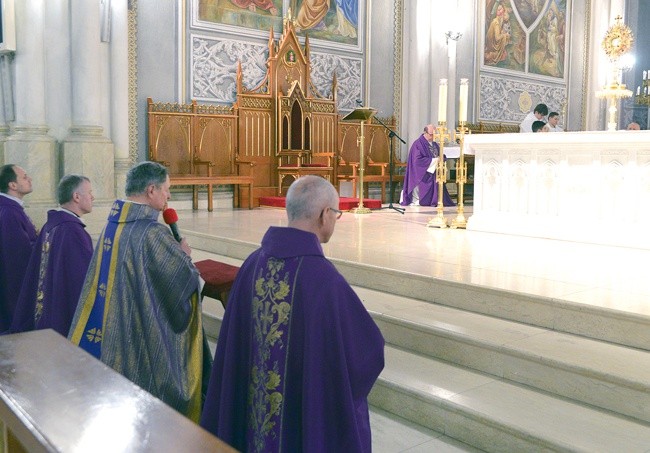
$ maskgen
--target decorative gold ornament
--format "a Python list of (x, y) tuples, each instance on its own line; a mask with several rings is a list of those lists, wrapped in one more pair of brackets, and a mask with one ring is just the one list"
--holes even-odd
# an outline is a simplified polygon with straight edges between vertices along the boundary
[(631, 50), (634, 39), (631, 29), (622, 22), (622, 18), (620, 15), (615, 18), (615, 24), (610, 27), (605, 35), (602, 43), (602, 47), (610, 60), (614, 61), (616, 60), (626, 53)]

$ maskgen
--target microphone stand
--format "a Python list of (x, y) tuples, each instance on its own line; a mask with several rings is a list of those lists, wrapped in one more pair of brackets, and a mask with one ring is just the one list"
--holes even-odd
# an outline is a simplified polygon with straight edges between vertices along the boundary
[(393, 206), (393, 185), (394, 163), (394, 156), (393, 137), (395, 137), (399, 140), (404, 144), (406, 143), (399, 135), (380, 120), (378, 117), (373, 118), (386, 129), (389, 131), (390, 147), (389, 160), (390, 158), (389, 167), (389, 202), (388, 209), (392, 209), (402, 214), (405, 212), (405, 208)]

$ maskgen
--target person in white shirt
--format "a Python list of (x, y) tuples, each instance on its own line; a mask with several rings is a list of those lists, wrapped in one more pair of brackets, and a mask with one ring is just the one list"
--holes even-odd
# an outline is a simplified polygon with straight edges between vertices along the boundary
[(551, 112), (548, 116), (548, 122), (547, 127), (548, 125), (549, 132), (563, 132), (563, 130), (559, 125), (558, 127), (559, 119), (559, 114), (556, 112)]
[(520, 132), (533, 132), (532, 127), (533, 122), (538, 121), (543, 121), (548, 113), (548, 108), (545, 104), (541, 103), (535, 106), (534, 111), (529, 113), (520, 124)]

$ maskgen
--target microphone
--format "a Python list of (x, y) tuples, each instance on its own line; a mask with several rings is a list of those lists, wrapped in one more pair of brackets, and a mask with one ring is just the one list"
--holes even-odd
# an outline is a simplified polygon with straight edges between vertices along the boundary
[(178, 216), (176, 212), (173, 208), (168, 208), (163, 211), (163, 218), (165, 223), (169, 225), (172, 233), (175, 239), (179, 242), (181, 242), (182, 238), (179, 233), (178, 228), (176, 223), (178, 220)]

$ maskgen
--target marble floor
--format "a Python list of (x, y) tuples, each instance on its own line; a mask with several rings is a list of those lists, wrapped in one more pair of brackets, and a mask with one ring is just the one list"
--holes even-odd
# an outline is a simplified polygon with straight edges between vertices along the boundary
[[(365, 215), (345, 213), (339, 221), (332, 239), (323, 248), (328, 257), (452, 281), (540, 296), (645, 316), (650, 316), (650, 281), (647, 277), (645, 264), (650, 262), (650, 250), (616, 247), (452, 229), (430, 228), (426, 226), (429, 219), (435, 215), (435, 207), (409, 207), (404, 215), (388, 209), (376, 211)], [(179, 209), (179, 228), (258, 244), (270, 225), (286, 225), (286, 214), (282, 209), (260, 208), (249, 210), (218, 209), (212, 212)], [(445, 208), (445, 215), (450, 220), (455, 217), (456, 208)], [(202, 244), (189, 244), (198, 250)]]

